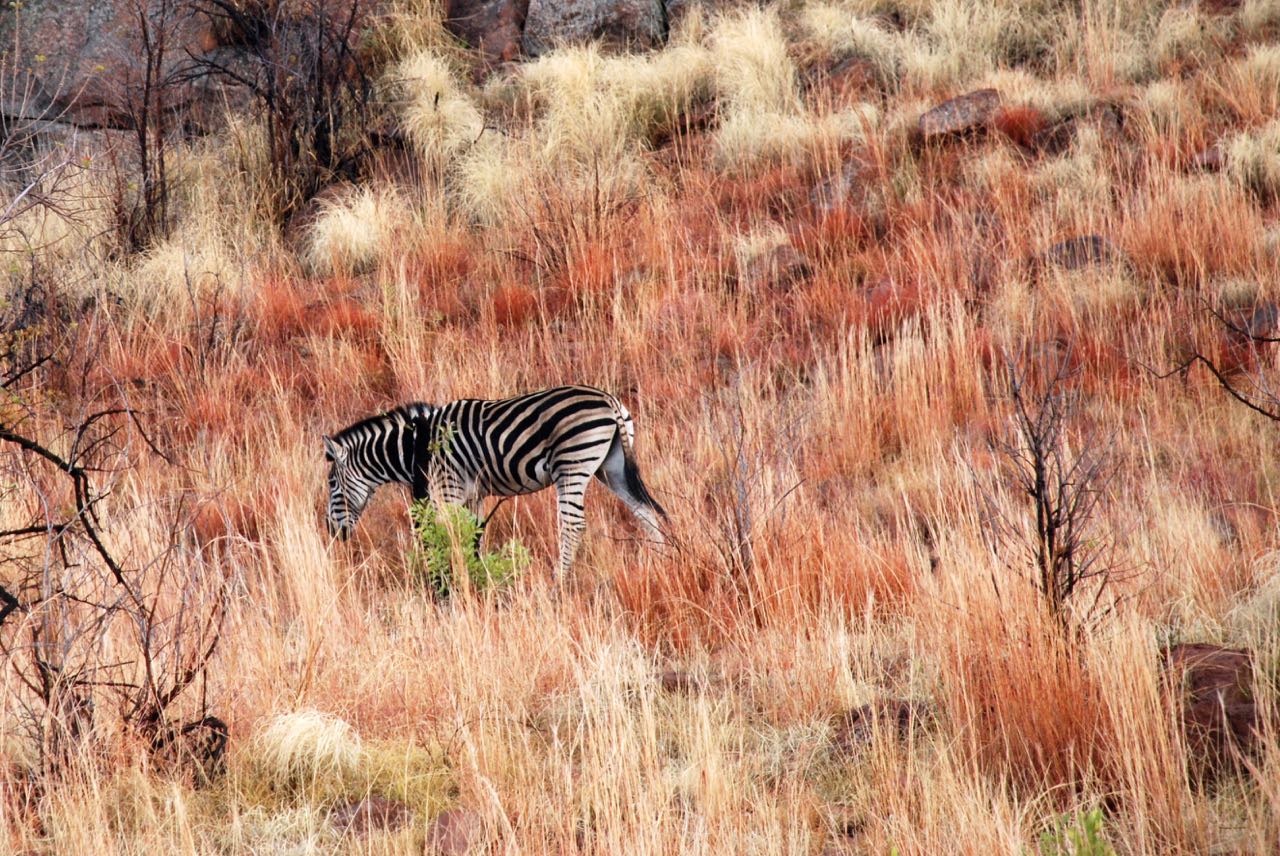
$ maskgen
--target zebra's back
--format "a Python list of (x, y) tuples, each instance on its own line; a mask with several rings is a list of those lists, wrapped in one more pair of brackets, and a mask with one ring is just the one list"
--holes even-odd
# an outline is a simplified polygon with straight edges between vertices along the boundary
[(476, 480), (477, 491), (491, 495), (515, 495), (533, 492), (550, 486), (564, 470), (601, 458), (619, 431), (629, 448), (632, 431), (628, 414), (614, 395), (588, 386), (561, 386), (504, 399), (461, 399), (441, 407), (431, 431), (451, 437), (450, 458)]

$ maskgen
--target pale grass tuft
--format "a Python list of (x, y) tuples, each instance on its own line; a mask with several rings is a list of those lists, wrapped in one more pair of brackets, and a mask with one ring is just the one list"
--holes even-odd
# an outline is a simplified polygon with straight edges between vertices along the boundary
[(879, 120), (878, 110), (866, 104), (820, 116), (806, 111), (798, 93), (794, 66), (789, 58), (777, 14), (771, 10), (754, 9), (721, 20), (710, 36), (716, 73), (716, 86), (720, 101), (721, 121), (715, 135), (718, 162), (731, 170), (760, 162), (798, 162), (845, 142), (861, 139)]
[(1045, 162), (1033, 175), (1033, 186), (1065, 217), (1084, 219), (1101, 215), (1110, 204), (1111, 178), (1105, 164), (1102, 138), (1097, 129), (1090, 125), (1077, 128), (1075, 139), (1068, 154), (1063, 157)]
[(716, 133), (717, 152), (720, 163), (731, 168), (762, 162), (798, 163), (825, 151), (834, 151), (839, 144), (864, 139), (867, 131), (875, 126), (878, 116), (876, 109), (869, 104), (858, 108), (822, 115), (803, 113), (733, 113), (723, 120)]
[(776, 222), (771, 222), (755, 230), (732, 236), (732, 244), (739, 271), (745, 271), (753, 260), (778, 248), (789, 244), (790, 240), (784, 228)]
[(1254, 85), (1272, 93), (1280, 89), (1280, 44), (1262, 44), (1251, 47), (1247, 55), (1236, 62), (1237, 66)]
[(801, 15), (801, 21), (809, 37), (818, 47), (833, 55), (854, 56), (870, 61), (884, 79), (893, 79), (900, 61), (901, 39), (873, 20), (859, 16), (838, 5), (827, 3), (818, 3), (804, 7)]
[(1173, 137), (1179, 134), (1187, 125), (1195, 109), (1194, 103), (1188, 94), (1185, 87), (1177, 81), (1161, 79), (1150, 84), (1142, 91), (1141, 105), (1154, 133), (1162, 137)]
[(252, 741), (254, 762), (274, 788), (285, 789), (297, 786), (329, 788), (353, 778), (362, 762), (364, 755), (360, 737), (348, 723), (332, 714), (314, 710), (305, 710), (271, 717), (255, 734)]
[(994, 88), (999, 91), (1004, 104), (1023, 104), (1036, 108), (1052, 119), (1091, 101), (1093, 97), (1090, 89), (1086, 82), (1075, 76), (1062, 76), (1050, 79), (1033, 74), (1022, 68), (996, 69), (981, 79), (979, 86)]
[[(20, 213), (0, 225), (0, 257), (5, 257), (6, 267), (23, 265), (18, 259), (67, 262), (79, 255), (104, 256), (110, 248), (114, 218), (112, 201), (113, 193), (108, 177), (100, 169), (72, 164), (50, 184), (36, 186), (25, 201), (36, 203), (22, 211), (22, 202), (15, 207)], [(15, 183), (0, 188), (4, 195), (0, 210), (6, 209), (22, 188)]]
[(1274, 27), (1280, 26), (1280, 0), (1246, 0), (1237, 13), (1237, 17), (1244, 32), (1252, 36), (1260, 35), (1267, 30)]
[(435, 171), (441, 171), (452, 158), (476, 140), (484, 130), (484, 119), (478, 107), (461, 91), (457, 80), (446, 62), (438, 55), (428, 50), (422, 50), (411, 55), (396, 66), (391, 75), (393, 83), (403, 99), (401, 110), (403, 126), (428, 168)]
[(1221, 18), (1212, 18), (1202, 15), (1196, 7), (1170, 8), (1161, 17), (1155, 31), (1150, 47), (1154, 63), (1164, 66), (1178, 60), (1202, 60), (1217, 50), (1217, 41), (1226, 35), (1226, 25)]
[(239, 295), (250, 278), (246, 260), (223, 241), (220, 236), (188, 231), (149, 250), (132, 273), (133, 291), (130, 297), (140, 305), (167, 314), (190, 307), (193, 300), (213, 294)]
[(540, 112), (532, 134), (544, 155), (553, 161), (566, 156), (581, 163), (600, 157), (615, 158), (634, 146), (645, 143), (654, 133), (669, 129), (695, 102), (711, 94), (712, 63), (710, 53), (699, 45), (686, 42), (652, 54), (604, 56), (595, 45), (553, 52), (524, 67), (520, 80), (527, 96)]
[(324, 812), (314, 805), (305, 804), (294, 807), (284, 807), (273, 811), (261, 806), (254, 806), (235, 817), (219, 838), (222, 845), (235, 852), (282, 854), (280, 856), (311, 856), (325, 852), (332, 852), (334, 835), (332, 826), (328, 823)]
[(1265, 126), (1254, 131), (1237, 134), (1226, 143), (1225, 152), (1228, 173), (1243, 186), (1263, 198), (1274, 198), (1280, 195), (1280, 120), (1274, 120)]
[(495, 224), (501, 222), (511, 210), (525, 179), (524, 165), (528, 154), (520, 150), (525, 147), (504, 137), (486, 135), (467, 151), (457, 165), (457, 197), (462, 209), (483, 224)]
[(671, 131), (696, 103), (709, 97), (711, 90), (711, 60), (707, 49), (692, 43), (680, 43), (650, 55), (604, 56), (595, 45), (554, 51), (523, 67), (518, 77), (493, 84), (490, 99), (525, 102), (533, 108), (534, 120), (525, 130), (503, 135), (485, 135), (461, 157), (456, 174), (456, 194), (463, 210), (482, 223), (496, 223), (516, 215), (526, 219), (538, 213), (549, 185), (557, 194), (582, 195), (584, 201), (618, 199), (634, 193), (646, 182), (648, 172), (639, 156), (654, 136)]
[(1000, 67), (1024, 61), (1048, 51), (1060, 16), (1049, 6), (1033, 3), (996, 3), (977, 0), (939, 0), (930, 4), (927, 22), (903, 42), (902, 69), (905, 80), (917, 88), (925, 90), (965, 86)]
[(394, 249), (395, 237), (410, 221), (410, 211), (395, 190), (364, 186), (339, 199), (325, 202), (309, 230), (306, 257), (311, 269), (321, 272), (360, 272), (369, 268)]
[(801, 108), (796, 86), (795, 67), (787, 52), (787, 47), (776, 11), (769, 9), (750, 9), (721, 20), (712, 31), (710, 38), (716, 74), (716, 84), (724, 112), (740, 115), (794, 114)]

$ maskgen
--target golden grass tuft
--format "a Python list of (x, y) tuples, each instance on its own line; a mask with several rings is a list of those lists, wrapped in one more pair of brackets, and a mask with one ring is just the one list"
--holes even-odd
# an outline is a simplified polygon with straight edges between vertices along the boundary
[(1232, 137), (1226, 142), (1225, 149), (1227, 172), (1240, 184), (1265, 202), (1280, 197), (1280, 120), (1276, 120), (1254, 131), (1246, 131)]
[(420, 50), (397, 64), (390, 73), (392, 84), (401, 96), (400, 116), (403, 127), (429, 170), (438, 176), (452, 159), (476, 141), (484, 131), (484, 118), (476, 104), (463, 93), (452, 70), (443, 58), (428, 50)]
[(268, 783), (274, 788), (287, 791), (296, 788), (330, 792), (352, 778), (363, 760), (363, 749), (360, 737), (349, 724), (334, 715), (313, 710), (304, 710), (275, 716), (264, 722), (254, 735), (252, 757)]
[(364, 186), (324, 203), (308, 231), (306, 258), (312, 269), (318, 272), (358, 273), (373, 267), (394, 242), (396, 234), (408, 225), (411, 214), (397, 191)]

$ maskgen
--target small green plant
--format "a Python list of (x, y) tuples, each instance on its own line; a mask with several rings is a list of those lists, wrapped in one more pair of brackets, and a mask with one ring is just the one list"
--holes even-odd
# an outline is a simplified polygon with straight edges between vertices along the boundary
[(1101, 808), (1094, 808), (1078, 816), (1063, 816), (1056, 821), (1053, 828), (1041, 833), (1039, 841), (1039, 856), (1115, 856), (1116, 852), (1107, 840), (1104, 830), (1104, 815)]
[(481, 553), (478, 548), (484, 524), (464, 507), (451, 505), (441, 507), (429, 500), (421, 500), (412, 504), (410, 511), (416, 537), (411, 566), (437, 596), (446, 597), (454, 590), (458, 573), (464, 572), (472, 588), (482, 590), (498, 588), (507, 584), (531, 563), (527, 549), (517, 541), (510, 541), (495, 551)]

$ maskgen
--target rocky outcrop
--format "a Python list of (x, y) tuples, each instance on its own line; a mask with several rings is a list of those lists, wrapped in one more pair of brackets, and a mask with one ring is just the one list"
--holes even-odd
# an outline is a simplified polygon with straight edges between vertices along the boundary
[(445, 28), (469, 46), (478, 49), (486, 60), (492, 63), (513, 61), (521, 55), (523, 34), (530, 4), (529, 0), (447, 0)]
[(665, 42), (667, 34), (666, 11), (660, 0), (530, 0), (522, 41), (524, 52), (531, 57), (537, 57), (562, 44), (580, 44), (598, 40), (609, 46), (645, 49), (659, 47)]
[(1211, 778), (1257, 749), (1261, 718), (1253, 683), (1252, 655), (1249, 651), (1201, 643), (1173, 645), (1162, 652), (1163, 666), (1179, 707), (1180, 722), (1186, 739), (1192, 773), (1199, 776)]
[(882, 700), (850, 710), (837, 718), (832, 743), (833, 750), (838, 753), (849, 754), (869, 745), (879, 734), (905, 740), (913, 734), (931, 725), (934, 720), (934, 710), (925, 702), (906, 700)]
[[(138, 102), (147, 71), (147, 55), (143, 48), (143, 25), (135, 4), (126, 0), (93, 0), (84, 3), (67, 0), (38, 0), (25, 6), (5, 24), (0, 24), (0, 38), (19, 47), (17, 62), (24, 76), (22, 88), (29, 94), (18, 103), (12, 99), (2, 106), (6, 114), (53, 120), (78, 127), (128, 129), (134, 125), (134, 104)], [(163, 42), (163, 55), (153, 72), (166, 82), (165, 107), (182, 111), (183, 121), (202, 125), (211, 121), (217, 94), (205, 81), (182, 74), (184, 66), (191, 66), (191, 56), (202, 57), (222, 48), (222, 36), (209, 17), (193, 10), (189, 5), (172, 1), (162, 13), (162, 3), (154, 2), (147, 26), (156, 45)]]
[(917, 128), (920, 139), (926, 142), (977, 133), (985, 129), (1000, 106), (1000, 95), (996, 89), (981, 89), (950, 99), (925, 112), (919, 119)]

